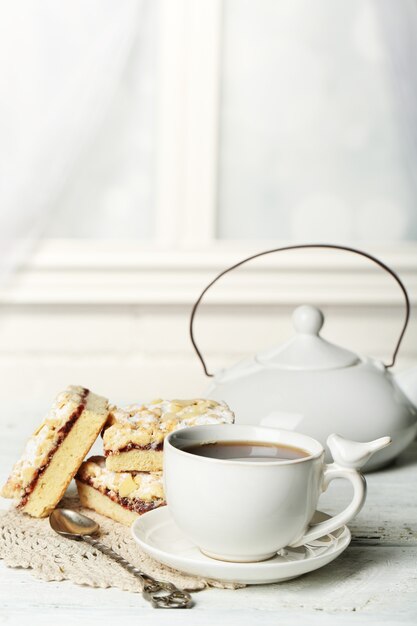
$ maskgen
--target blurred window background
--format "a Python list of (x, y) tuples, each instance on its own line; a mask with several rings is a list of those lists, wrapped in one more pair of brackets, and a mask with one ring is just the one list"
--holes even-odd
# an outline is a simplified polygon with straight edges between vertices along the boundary
[[(3, 133), (9, 140), (2, 147), (4, 204), (18, 211), (31, 202), (47, 215), (42, 231), (44, 237), (154, 240), (163, 221), (165, 230), (180, 220), (181, 205), (188, 203), (195, 214), (203, 212), (202, 225), (211, 231), (209, 239), (374, 241), (393, 242), (417, 238), (417, 142), (415, 130), (417, 119), (417, 9), (413, 0), (314, 0), (215, 0), (208, 2), (149, 0), (119, 4), (108, 0), (57, 4), (47, 0), (39, 5), (23, 2), (25, 19), (20, 10), (22, 2), (3, 5), (2, 42), (4, 64), (14, 55), (12, 67), (6, 74), (9, 84), (3, 103)], [(170, 145), (160, 139), (165, 123), (174, 127)], [(192, 178), (182, 196), (175, 197), (183, 178)], [(206, 140), (194, 126), (206, 127)]]
[[(274, 1), (226, 0), (224, 4), (220, 130), (218, 232), (221, 237), (298, 239), (393, 240), (417, 238), (416, 188), (417, 178), (416, 144), (410, 148), (414, 131), (407, 118), (409, 102), (404, 102), (403, 79), (416, 85), (417, 43), (417, 7), (416, 3), (360, 0), (286, 0)], [(399, 45), (405, 59), (397, 58)]]

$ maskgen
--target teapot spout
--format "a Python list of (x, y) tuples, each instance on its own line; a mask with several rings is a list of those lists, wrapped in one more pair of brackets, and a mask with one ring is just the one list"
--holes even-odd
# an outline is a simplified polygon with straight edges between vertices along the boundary
[(334, 460), (340, 466), (358, 469), (364, 465), (374, 453), (389, 445), (392, 439), (388, 436), (379, 438), (369, 442), (357, 442), (346, 439), (336, 434), (331, 434), (326, 441)]
[(417, 366), (398, 373), (392, 375), (396, 383), (400, 388), (413, 405), (417, 408)]

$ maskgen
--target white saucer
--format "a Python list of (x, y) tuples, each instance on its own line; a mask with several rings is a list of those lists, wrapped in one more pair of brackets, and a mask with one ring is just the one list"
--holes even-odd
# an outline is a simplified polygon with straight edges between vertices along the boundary
[[(133, 523), (131, 529), (133, 537), (145, 552), (163, 564), (187, 573), (223, 581), (247, 584), (263, 584), (283, 581), (294, 578), (322, 567), (337, 558), (349, 545), (352, 535), (346, 525), (332, 533), (299, 548), (286, 548), (269, 560), (255, 563), (235, 563), (216, 560), (202, 554), (192, 542), (186, 538), (173, 521), (168, 507), (164, 506), (144, 514)], [(313, 518), (313, 524), (326, 519), (328, 515), (317, 511)]]

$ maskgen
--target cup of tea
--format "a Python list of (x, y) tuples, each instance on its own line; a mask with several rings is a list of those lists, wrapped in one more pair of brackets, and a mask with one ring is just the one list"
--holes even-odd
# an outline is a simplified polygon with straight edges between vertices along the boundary
[[(280, 429), (241, 425), (203, 425), (172, 432), (164, 441), (164, 475), (166, 500), (174, 521), (183, 532), (204, 554), (216, 559), (237, 562), (261, 561), (272, 557), (279, 550), (287, 546), (296, 547), (330, 533), (351, 520), (362, 508), (366, 495), (365, 477), (356, 469), (367, 460), (373, 452), (389, 443), (389, 437), (368, 444), (347, 441), (336, 435), (329, 436), (328, 444), (339, 462), (328, 465), (324, 461), (324, 449), (320, 443), (307, 435)], [(309, 525), (317, 506), (320, 495), (334, 478), (344, 478), (353, 485), (353, 496), (349, 505), (340, 513), (313, 526)]]

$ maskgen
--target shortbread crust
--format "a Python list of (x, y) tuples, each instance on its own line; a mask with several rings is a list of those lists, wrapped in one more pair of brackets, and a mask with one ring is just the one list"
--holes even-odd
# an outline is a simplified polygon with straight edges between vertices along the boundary
[(130, 510), (123, 507), (119, 504), (111, 500), (107, 495), (103, 495), (101, 492), (87, 484), (76, 479), (78, 493), (81, 505), (124, 525), (129, 526), (139, 517), (139, 513)]

